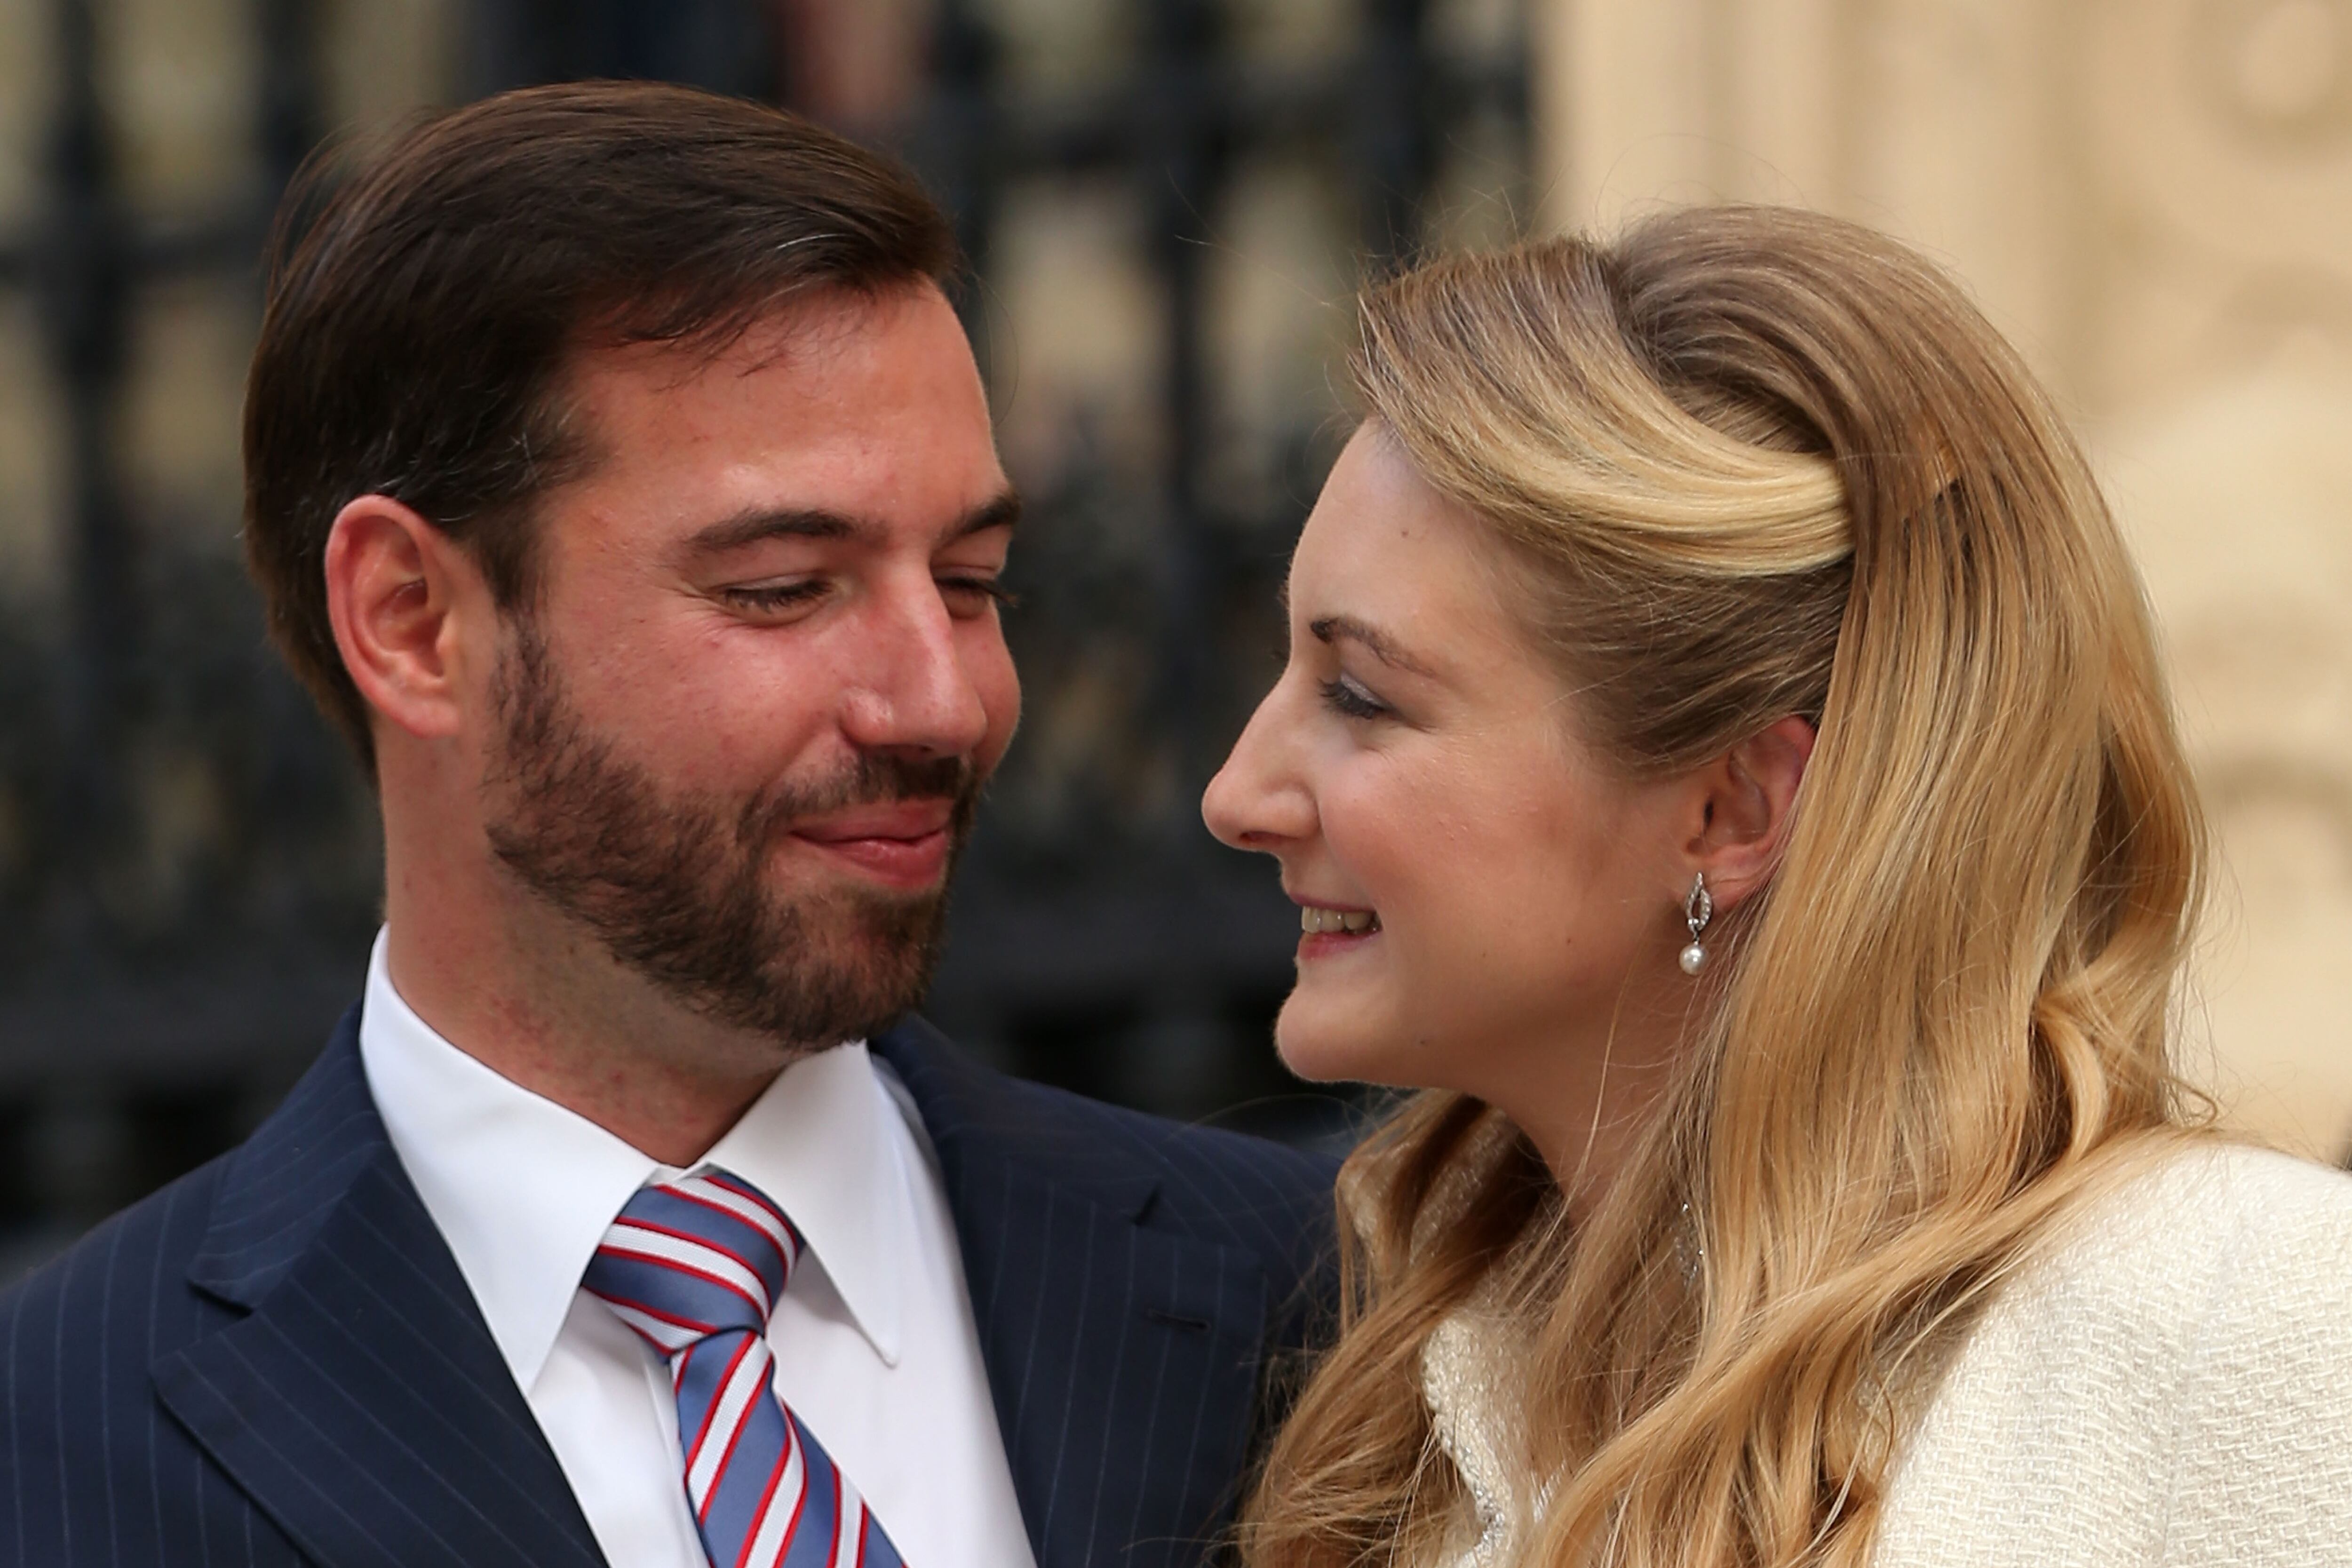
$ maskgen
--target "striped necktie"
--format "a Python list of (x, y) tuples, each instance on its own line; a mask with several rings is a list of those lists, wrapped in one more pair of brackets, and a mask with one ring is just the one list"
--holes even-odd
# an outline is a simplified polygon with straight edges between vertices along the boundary
[(854, 1487), (774, 1390), (766, 1324), (804, 1247), (800, 1235), (776, 1205), (749, 1183), (708, 1166), (696, 1174), (641, 1187), (609, 1229), (583, 1277), (583, 1284), (667, 1358), (676, 1395), (687, 1497), (713, 1568), (903, 1568), (903, 1561)]

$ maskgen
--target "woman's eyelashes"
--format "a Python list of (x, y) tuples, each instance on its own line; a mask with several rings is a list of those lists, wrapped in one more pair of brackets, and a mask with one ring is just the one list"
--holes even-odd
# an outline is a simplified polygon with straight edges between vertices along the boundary
[(1337, 713), (1348, 718), (1367, 720), (1381, 717), (1392, 710), (1386, 705), (1344, 674), (1321, 682), (1320, 689), (1325, 704)]

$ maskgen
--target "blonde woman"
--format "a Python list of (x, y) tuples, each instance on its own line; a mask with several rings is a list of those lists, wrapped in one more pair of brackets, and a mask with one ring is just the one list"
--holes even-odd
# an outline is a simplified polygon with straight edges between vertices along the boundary
[(1803, 1564), (2293, 1564), (2352, 1562), (2352, 1179), (2215, 1137), (2168, 1067), (2177, 979), (2198, 900), (2202, 837), (2135, 572), (2075, 446), (2019, 360), (1946, 278), (1869, 231), (1791, 211), (1720, 208), (1659, 217), (1608, 246), (1566, 240), (1434, 263), (1370, 293), (1356, 374), (1368, 411), (1307, 524), (1289, 577), (1290, 661), (1207, 795), (1206, 817), (1225, 842), (1275, 854), (1307, 928), (1277, 1041), (1298, 1072), (1422, 1089), (1348, 1166), (1349, 1314), (1265, 1465), (1241, 1542), (1250, 1563), (1756, 1568)]

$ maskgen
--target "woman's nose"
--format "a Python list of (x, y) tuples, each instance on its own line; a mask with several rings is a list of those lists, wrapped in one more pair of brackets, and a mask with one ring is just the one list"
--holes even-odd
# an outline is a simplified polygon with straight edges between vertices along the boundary
[(1279, 684), (1260, 704), (1221, 769), (1209, 784), (1202, 799), (1202, 817), (1212, 834), (1228, 847), (1270, 853), (1312, 833), (1315, 820), (1313, 797), (1295, 763), (1295, 748), (1281, 699), (1284, 688)]

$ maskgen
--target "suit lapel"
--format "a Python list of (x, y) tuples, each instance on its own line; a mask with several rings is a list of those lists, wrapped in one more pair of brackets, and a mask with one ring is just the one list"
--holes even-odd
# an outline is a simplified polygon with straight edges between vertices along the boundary
[(1041, 1119), (1006, 1082), (972, 1066), (929, 1026), (913, 1019), (873, 1042), (905, 1080), (938, 1150), (1007, 1455), (1039, 1568), (1193, 1563), (1230, 1507), (1254, 1413), (1266, 1321), (1266, 1282), (1255, 1257), (1147, 1224), (1160, 1175), (1142, 1153)]
[(320, 1063), (234, 1161), (189, 1279), (200, 1290), (248, 1313), (156, 1364), (158, 1396), (231, 1478), (322, 1568), (387, 1568), (428, 1562), (592, 1568), (604, 1561), (554, 1457), (509, 1374), (447, 1248), (402, 1169), (369, 1097), (357, 1052), (357, 1009), (347, 1016)]

